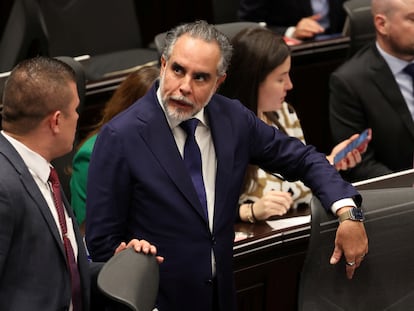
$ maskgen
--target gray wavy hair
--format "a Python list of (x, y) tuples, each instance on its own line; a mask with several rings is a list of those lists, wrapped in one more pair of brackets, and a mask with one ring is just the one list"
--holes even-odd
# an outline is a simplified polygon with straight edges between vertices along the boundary
[(173, 47), (180, 36), (187, 34), (192, 37), (201, 39), (207, 42), (211, 42), (216, 41), (220, 49), (221, 53), (221, 58), (217, 70), (219, 77), (225, 74), (230, 63), (231, 58), (233, 49), (231, 44), (228, 38), (222, 33), (215, 28), (214, 25), (208, 24), (206, 21), (200, 20), (192, 23), (183, 24), (176, 27), (169, 31), (166, 36), (164, 49), (163, 52), (163, 57), (168, 61), (171, 55)]

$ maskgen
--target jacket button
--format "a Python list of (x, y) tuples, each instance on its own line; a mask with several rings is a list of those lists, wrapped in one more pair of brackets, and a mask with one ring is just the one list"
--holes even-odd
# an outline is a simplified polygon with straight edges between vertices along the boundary
[(216, 240), (215, 236), (212, 236), (211, 239), (212, 245), (216, 245)]

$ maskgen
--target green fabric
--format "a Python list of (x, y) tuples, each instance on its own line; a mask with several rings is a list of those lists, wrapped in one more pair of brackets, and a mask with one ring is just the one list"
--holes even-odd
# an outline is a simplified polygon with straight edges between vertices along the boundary
[(71, 198), (71, 204), (78, 222), (79, 224), (83, 223), (85, 219), (86, 209), (86, 191), (88, 171), (89, 164), (91, 155), (97, 136), (98, 135), (94, 135), (87, 139), (82, 145), (74, 156), (72, 165), (73, 169), (71, 178), (70, 182)]

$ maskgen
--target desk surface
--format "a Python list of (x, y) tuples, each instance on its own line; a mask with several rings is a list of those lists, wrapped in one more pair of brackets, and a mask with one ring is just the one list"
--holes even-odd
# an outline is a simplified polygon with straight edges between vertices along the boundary
[(321, 40), (309, 41), (305, 41), (299, 44), (290, 46), (293, 57), (300, 55), (306, 55), (334, 50), (336, 50), (344, 48), (348, 49), (350, 42), (350, 38), (346, 36), (338, 36), (331, 39)]
[[(242, 249), (247, 245), (251, 245), (260, 244), (263, 240), (267, 240), (271, 237), (286, 238), (293, 234), (294, 235), (299, 232), (306, 235), (310, 227), (310, 222), (297, 225), (294, 225), (279, 229), (275, 229), (266, 221), (261, 221), (254, 224), (243, 222), (239, 222), (235, 224), (235, 231), (240, 237), (235, 241), (234, 248), (236, 256), (239, 250)], [(271, 217), (268, 221), (279, 220), (283, 220), (288, 218), (306, 216), (310, 215), (310, 207), (306, 205), (307, 206), (294, 209), (290, 209), (286, 215)]]
[(389, 174), (357, 182), (353, 183), (353, 184), (358, 190), (375, 189), (393, 188), (408, 187), (414, 187), (414, 169), (410, 169), (408, 170), (402, 171)]
[[(310, 234), (310, 217), (308, 221), (297, 224), (293, 224), (277, 229), (273, 228), (269, 222), (265, 221), (258, 222), (254, 224), (243, 222), (239, 222), (235, 224), (235, 228), (236, 238), (233, 249), (233, 256), (235, 259), (250, 255), (259, 251), (263, 252), (267, 250), (271, 252), (273, 247), (278, 247), (278, 245), (289, 246), (289, 242), (294, 242), (300, 240), (306, 244)], [(310, 215), (310, 207), (306, 206), (299, 209), (292, 209), (285, 215), (281, 217), (278, 216), (270, 218), (269, 221), (276, 220), (284, 220), (291, 217), (298, 217)]]

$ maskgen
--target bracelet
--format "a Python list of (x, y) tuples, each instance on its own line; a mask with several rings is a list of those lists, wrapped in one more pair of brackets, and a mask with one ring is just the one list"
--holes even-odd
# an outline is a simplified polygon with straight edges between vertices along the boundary
[(257, 220), (254, 214), (254, 212), (253, 207), (254, 203), (250, 203), (248, 204), (250, 208), (250, 213), (247, 217), (249, 222), (251, 223), (255, 223)]
[(251, 203), (250, 206), (252, 216), (255, 222), (257, 222), (258, 221), (256, 217), (255, 216), (253, 207), (254, 205), (254, 203)]

